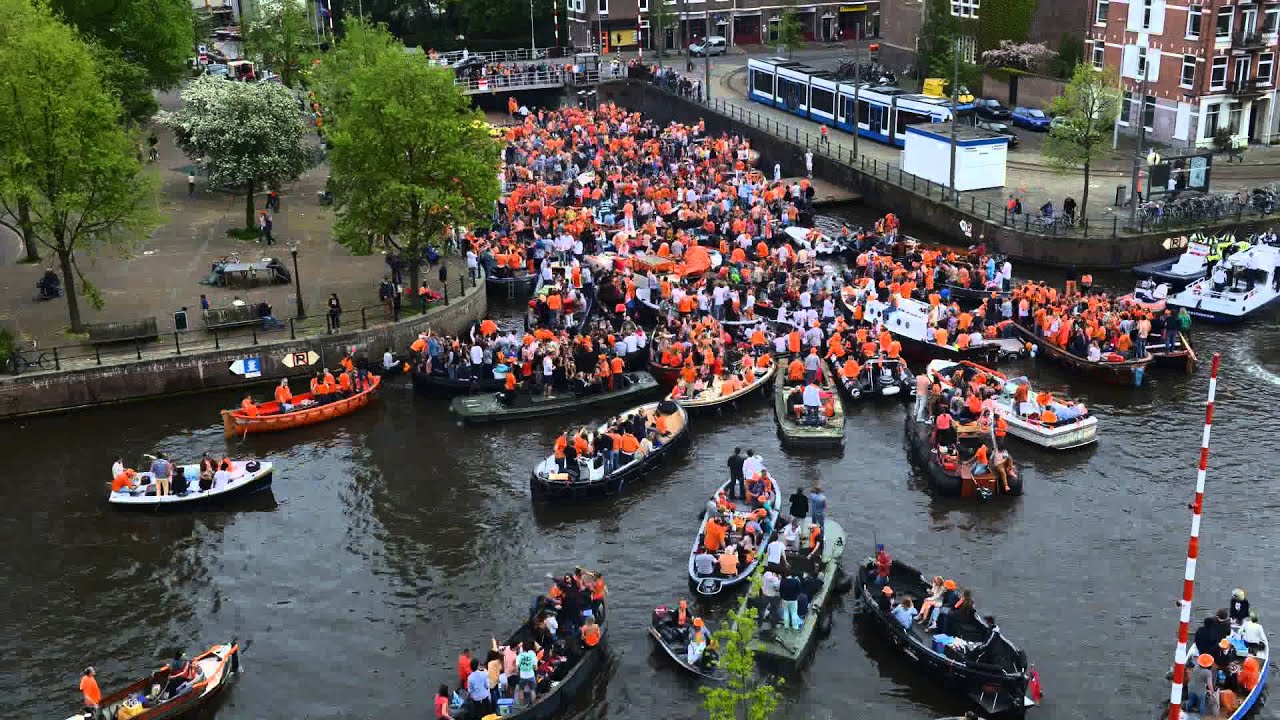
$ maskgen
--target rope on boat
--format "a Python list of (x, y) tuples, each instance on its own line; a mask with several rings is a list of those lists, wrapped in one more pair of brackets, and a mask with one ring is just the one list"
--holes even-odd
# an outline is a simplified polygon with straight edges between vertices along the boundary
[(1199, 536), (1203, 506), (1207, 464), (1218, 372), (1220, 364), (1220, 353), (1214, 353), (1211, 366), (1206, 413), (1196, 480), (1196, 490), (1192, 508), (1192, 520), (1184, 576), (1183, 596), (1180, 605), (1180, 616), (1168, 716), (1169, 720), (1180, 720), (1184, 681), (1186, 673), (1189, 627), (1195, 581), (1195, 573), (1199, 547)]

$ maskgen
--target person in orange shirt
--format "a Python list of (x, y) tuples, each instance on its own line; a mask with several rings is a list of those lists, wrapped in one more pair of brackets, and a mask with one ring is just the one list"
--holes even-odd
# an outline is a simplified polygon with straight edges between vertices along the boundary
[(241, 402), (241, 412), (248, 417), (257, 417), (259, 413), (257, 407), (250, 394), (246, 394)]
[(279, 385), (275, 388), (274, 395), (275, 400), (283, 411), (287, 411), (292, 409), (292, 405), (293, 395), (288, 385), (288, 379), (282, 378)]
[(803, 362), (797, 356), (788, 364), (788, 374), (787, 378), (789, 382), (799, 382), (803, 380), (805, 370)]
[(99, 705), (101, 701), (101, 692), (95, 677), (97, 672), (94, 667), (90, 666), (85, 669), (79, 684), (79, 688), (82, 694), (82, 698), (85, 709), (91, 711), (93, 716), (96, 716)]
[(344, 396), (350, 395), (352, 391), (352, 385), (351, 374), (348, 372), (344, 372), (339, 375), (338, 380), (338, 391)]

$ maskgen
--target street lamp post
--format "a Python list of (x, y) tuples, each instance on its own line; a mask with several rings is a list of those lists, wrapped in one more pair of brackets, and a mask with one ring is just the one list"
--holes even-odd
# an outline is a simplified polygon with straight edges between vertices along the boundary
[(711, 26), (709, 8), (704, 11), (705, 18), (704, 22), (705, 26), (705, 30), (703, 43), (704, 55), (704, 97), (709, 104), (711, 98), (711, 90), (710, 59), (711, 55), (710, 48)]
[(1143, 76), (1139, 91), (1139, 109), (1137, 121), (1139, 125), (1138, 145), (1133, 157), (1130, 197), (1130, 226), (1136, 228), (1138, 224), (1138, 186), (1141, 164), (1143, 160), (1143, 146), (1145, 142), (1145, 100), (1148, 86), (1149, 67), (1144, 61)]
[(531, 53), (531, 59), (536, 57), (536, 42), (534, 18), (534, 5), (533, 0), (530, 0), (529, 8), (530, 10)]
[(292, 258), (293, 270), (293, 278), (295, 286), (296, 298), (296, 319), (301, 320), (306, 318), (303, 302), (300, 284), (300, 278), (298, 268), (298, 246), (294, 244), (290, 246), (290, 253)]
[(956, 190), (956, 181), (957, 125), (958, 119), (957, 115), (958, 99), (958, 72), (959, 44), (954, 38), (952, 42), (953, 52), (953, 77), (951, 99), (952, 103), (951, 108), (952, 115), (951, 119), (950, 150), (950, 169), (949, 184), (950, 196), (953, 203), (958, 203), (958, 194)]

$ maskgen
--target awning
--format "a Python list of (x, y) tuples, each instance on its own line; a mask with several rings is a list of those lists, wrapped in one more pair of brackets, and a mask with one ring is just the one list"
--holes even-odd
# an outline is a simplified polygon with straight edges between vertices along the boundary
[(839, 10), (841, 13), (858, 12), (864, 12), (868, 9), (866, 4), (862, 4), (858, 5), (842, 5)]

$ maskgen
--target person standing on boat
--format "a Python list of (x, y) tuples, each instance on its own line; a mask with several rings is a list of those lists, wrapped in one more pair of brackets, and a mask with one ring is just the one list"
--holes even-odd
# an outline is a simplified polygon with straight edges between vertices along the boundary
[(739, 447), (735, 447), (733, 454), (728, 458), (727, 465), (729, 470), (730, 478), (729, 497), (732, 499), (745, 498), (745, 489), (744, 468), (746, 458), (741, 454), (743, 450)]
[(472, 710), (471, 717), (484, 717), (492, 712), (491, 690), (487, 670), (481, 669), (479, 660), (472, 658), (470, 664), (471, 670), (466, 679), (466, 686), (468, 702)]
[(827, 507), (827, 499), (820, 486), (814, 485), (810, 490), (808, 496), (808, 505), (812, 524), (817, 526), (825, 533), (825, 515)]
[(153, 460), (151, 467), (151, 472), (157, 497), (161, 497), (170, 494), (170, 484), (173, 472), (173, 466), (165, 454), (161, 453)]
[(798, 521), (805, 529), (809, 524), (808, 516), (809, 512), (809, 499), (801, 487), (797, 487), (789, 499), (789, 511), (793, 521)]
[(79, 688), (82, 694), (82, 699), (85, 710), (96, 718), (101, 698), (101, 693), (96, 678), (96, 670), (93, 666), (89, 666), (84, 671), (80, 681)]

